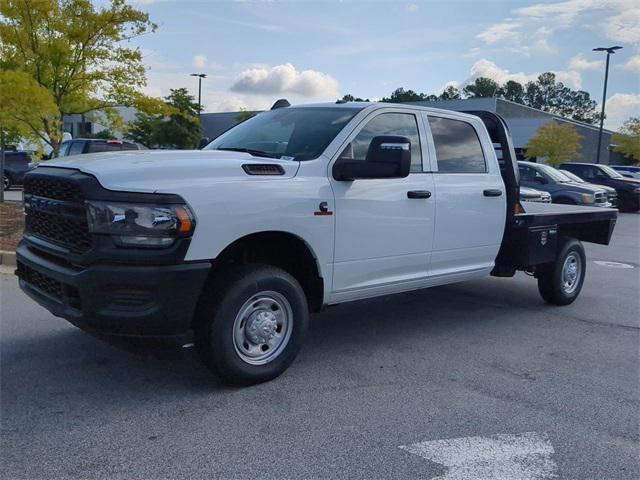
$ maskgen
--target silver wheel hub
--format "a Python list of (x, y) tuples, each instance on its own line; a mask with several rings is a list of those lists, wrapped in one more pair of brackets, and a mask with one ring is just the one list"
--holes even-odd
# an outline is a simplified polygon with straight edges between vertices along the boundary
[(582, 265), (582, 261), (580, 257), (577, 253), (573, 252), (566, 257), (562, 270), (562, 287), (565, 292), (569, 294), (573, 293), (577, 288), (580, 280)]
[(254, 365), (261, 365), (271, 362), (283, 352), (289, 342), (293, 326), (293, 313), (289, 302), (282, 294), (272, 291), (264, 291), (254, 295), (245, 302), (239, 310), (233, 325), (233, 342), (236, 353), (245, 362)]

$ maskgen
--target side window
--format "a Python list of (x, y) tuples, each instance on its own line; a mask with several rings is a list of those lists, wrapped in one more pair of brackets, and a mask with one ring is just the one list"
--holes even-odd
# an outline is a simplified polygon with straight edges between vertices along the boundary
[(116, 151), (122, 151), (122, 144), (118, 142), (114, 142), (112, 143), (104, 141), (105, 142), (90, 142), (87, 153), (107, 152)]
[(528, 182), (534, 182), (536, 174), (535, 170), (527, 166), (520, 165), (519, 168), (520, 177), (521, 181)]
[(341, 154), (341, 158), (346, 158), (360, 160), (365, 160), (372, 139), (377, 136), (386, 136), (386, 135), (407, 137), (410, 141), (411, 147), (411, 173), (422, 172), (422, 158), (420, 141), (417, 123), (415, 115), (406, 113), (384, 113), (375, 117), (367, 123)]
[(596, 179), (605, 179), (609, 177), (599, 168), (595, 167), (591, 167), (594, 171), (594, 175)]
[(68, 155), (73, 155), (82, 154), (84, 149), (84, 142), (78, 141), (72, 141), (67, 154)]
[(478, 136), (472, 125), (464, 121), (428, 116), (436, 152), (439, 173), (486, 173), (486, 163)]

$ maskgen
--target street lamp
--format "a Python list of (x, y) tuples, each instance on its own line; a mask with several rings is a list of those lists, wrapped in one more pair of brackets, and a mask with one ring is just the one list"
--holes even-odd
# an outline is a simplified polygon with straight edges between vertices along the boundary
[(198, 103), (199, 107), (198, 114), (198, 118), (200, 118), (201, 110), (202, 110), (201, 97), (201, 87), (202, 79), (207, 77), (207, 75), (203, 73), (191, 73), (190, 76), (197, 77), (198, 77)]
[(600, 163), (600, 154), (602, 138), (603, 128), (603, 124), (605, 113), (606, 94), (607, 90), (608, 76), (609, 67), (610, 55), (615, 53), (615, 51), (624, 48), (621, 46), (615, 46), (611, 47), (602, 47), (594, 48), (593, 51), (607, 51), (606, 61), (605, 74), (603, 94), (601, 114), (600, 119), (600, 123), (598, 141), (597, 154), (596, 159), (596, 163)]

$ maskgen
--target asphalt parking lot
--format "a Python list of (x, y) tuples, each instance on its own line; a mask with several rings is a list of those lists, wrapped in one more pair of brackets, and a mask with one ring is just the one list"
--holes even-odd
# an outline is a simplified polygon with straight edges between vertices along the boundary
[(295, 364), (277, 381), (245, 389), (224, 387), (198, 362), (189, 337), (104, 342), (81, 331), (45, 311), (22, 294), (13, 275), (1, 274), (1, 412), (2, 418), (1, 477), (5, 479), (115, 478), (249, 478), (548, 479), (640, 479), (639, 451), (640, 377), (640, 214), (621, 214), (610, 247), (587, 245), (588, 267), (586, 283), (578, 302), (565, 308), (543, 304), (533, 279), (519, 273), (514, 279), (489, 279), (339, 306), (315, 317), (305, 347)]

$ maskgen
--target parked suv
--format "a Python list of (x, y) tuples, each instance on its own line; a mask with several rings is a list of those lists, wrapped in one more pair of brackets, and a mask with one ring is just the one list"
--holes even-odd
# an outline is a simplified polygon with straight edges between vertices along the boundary
[(67, 156), (81, 154), (103, 152), (114, 152), (126, 150), (139, 150), (140, 148), (138, 144), (128, 141), (96, 139), (84, 139), (80, 138), (63, 142), (61, 145), (58, 156), (62, 157)]
[(12, 187), (23, 183), (23, 177), (29, 168), (29, 164), (32, 160), (30, 151), (5, 151), (5, 162), (4, 179), (3, 177), (5, 191)]
[[(608, 200), (612, 207), (617, 207), (617, 192), (614, 188), (603, 185), (598, 185), (597, 188), (602, 189), (607, 193)], [(560, 169), (559, 171), (576, 183), (589, 185), (594, 187), (595, 185), (587, 182), (575, 174), (567, 170)]]
[(562, 164), (560, 168), (570, 171), (589, 183), (608, 186), (616, 189), (618, 196), (618, 208), (622, 211), (636, 211), (640, 209), (640, 180), (625, 177), (612, 168), (606, 165), (583, 163), (576, 163), (572, 162)]
[(580, 184), (573, 182), (569, 178), (553, 167), (547, 165), (521, 161), (518, 162), (520, 175), (520, 184), (524, 186), (541, 190), (550, 193), (552, 198), (553, 203), (607, 207), (611, 207), (605, 191), (597, 187), (586, 184)]

